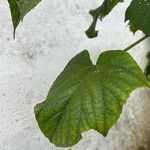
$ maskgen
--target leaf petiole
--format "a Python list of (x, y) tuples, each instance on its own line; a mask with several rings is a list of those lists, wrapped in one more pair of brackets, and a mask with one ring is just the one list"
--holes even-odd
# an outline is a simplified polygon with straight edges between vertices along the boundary
[(149, 35), (145, 35), (145, 36), (141, 38), (132, 44), (128, 46), (128, 47), (123, 50), (126, 51), (127, 51), (134, 47), (146, 39), (150, 37)]

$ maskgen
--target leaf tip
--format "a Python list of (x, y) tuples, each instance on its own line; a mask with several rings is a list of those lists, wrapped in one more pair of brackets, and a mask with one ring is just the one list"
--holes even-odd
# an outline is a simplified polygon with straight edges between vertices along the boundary
[(85, 31), (86, 34), (88, 38), (94, 38), (98, 36), (98, 31), (94, 31), (96, 30), (94, 29), (95, 30), (91, 29), (91, 26), (89, 29)]

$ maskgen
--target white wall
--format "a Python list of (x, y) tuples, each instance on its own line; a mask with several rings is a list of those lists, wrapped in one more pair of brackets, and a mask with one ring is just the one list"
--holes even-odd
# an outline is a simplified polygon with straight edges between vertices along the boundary
[[(124, 17), (125, 9), (129, 4), (130, 1), (120, 5), (114, 9), (110, 16), (104, 19), (103, 23), (98, 23), (99, 37), (91, 40), (86, 37), (84, 32), (91, 22), (91, 18), (88, 13), (91, 8), (95, 8), (99, 2), (91, 0), (87, 1), (83, 0), (57, 0), (53, 1), (47, 0), (43, 0), (40, 5), (25, 17), (24, 23), (20, 25), (17, 31), (15, 40), (12, 39), (12, 25), (7, 1), (0, 0), (0, 150), (54, 150), (62, 148), (57, 148), (46, 139), (40, 131), (35, 120), (33, 109), (36, 104), (44, 100), (50, 87), (57, 76), (63, 69), (69, 60), (75, 55), (84, 49), (88, 49), (91, 55), (92, 60), (95, 62), (99, 54), (103, 51), (113, 49), (122, 49), (143, 35), (140, 31), (134, 36), (129, 30), (126, 23), (124, 25)], [(150, 90), (144, 88), (134, 91), (128, 101), (118, 122), (110, 131), (106, 138), (92, 130), (84, 134), (83, 139), (75, 146), (71, 148), (74, 150), (133, 150), (143, 149), (148, 150), (150, 146)], [(129, 51), (143, 69), (145, 66), (147, 61), (145, 56), (150, 47), (148, 40)], [(99, 4), (103, 1), (100, 0)]]

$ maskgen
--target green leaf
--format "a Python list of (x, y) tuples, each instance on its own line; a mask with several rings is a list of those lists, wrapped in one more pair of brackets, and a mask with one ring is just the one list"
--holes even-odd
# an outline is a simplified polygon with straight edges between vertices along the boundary
[(58, 77), (52, 86), (45, 101), (35, 106), (35, 116), (41, 130), (48, 139), (57, 146), (66, 147), (72, 146), (78, 142), (82, 138), (81, 133), (90, 129), (94, 129), (106, 136), (109, 130), (114, 124), (118, 119), (122, 111), (123, 104), (125, 104), (127, 99), (132, 91), (137, 88), (144, 86), (149, 86), (145, 76), (137, 64), (133, 59), (127, 52), (119, 50), (115, 51), (108, 51), (101, 54), (98, 59), (96, 65), (93, 65), (89, 57), (89, 53), (85, 50), (79, 54), (74, 57), (68, 64), (62, 73)]
[(23, 20), (24, 16), (36, 6), (41, 0), (8, 0), (9, 5), (10, 7), (11, 13), (13, 24), (14, 29), (14, 33), (15, 35), (15, 31), (21, 20)]
[(129, 20), (129, 23), (131, 31), (135, 33), (138, 30), (140, 30), (147, 35), (150, 35), (150, 0), (133, 0), (128, 8), (127, 8), (125, 17), (125, 21)]
[(103, 4), (94, 10), (92, 10), (89, 12), (92, 17), (93, 17), (93, 21), (89, 28), (87, 29), (86, 34), (89, 38), (92, 38), (97, 37), (98, 33), (99, 32), (95, 30), (98, 18), (101, 20), (107, 15), (111, 12), (111, 11), (119, 2), (123, 2), (123, 0), (104, 0)]

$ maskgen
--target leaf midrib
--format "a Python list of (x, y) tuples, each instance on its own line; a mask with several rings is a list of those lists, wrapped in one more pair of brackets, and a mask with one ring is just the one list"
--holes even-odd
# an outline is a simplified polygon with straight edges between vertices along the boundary
[[(94, 65), (92, 64), (93, 65), (89, 67), (89, 71), (87, 72), (83, 78), (83, 81), (82, 78), (79, 84), (76, 88), (68, 98), (67, 102), (66, 103), (64, 107), (63, 107), (61, 111), (57, 112), (55, 115), (59, 113), (61, 114), (60, 116), (60, 120), (59, 118), (57, 125), (56, 123), (56, 127), (53, 132), (51, 138), (52, 141), (54, 136), (54, 135), (58, 127), (61, 120), (62, 116), (64, 113), (68, 105), (68, 104), (72, 101), (68, 99), (70, 99), (71, 99), (71, 98), (74, 93), (81, 85), (87, 76), (91, 71)], [(52, 118), (54, 115), (51, 117)], [(81, 100), (81, 99), (80, 98), (80, 100)], [(82, 107), (81, 108), (82, 110)], [(81, 113), (80, 112), (80, 114), (81, 114)], [(80, 118), (81, 118), (81, 117), (80, 116)], [(78, 131), (78, 133), (79, 133), (79, 132)]]

